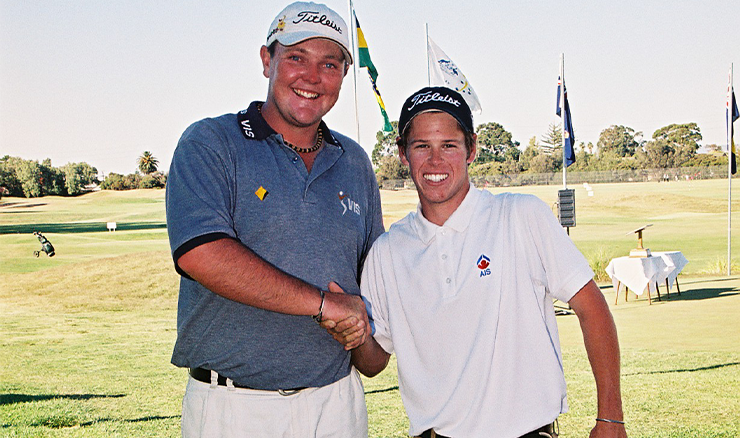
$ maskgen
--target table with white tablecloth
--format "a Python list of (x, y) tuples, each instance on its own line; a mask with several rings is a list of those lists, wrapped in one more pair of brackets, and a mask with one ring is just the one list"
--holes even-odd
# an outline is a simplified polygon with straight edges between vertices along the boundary
[(664, 281), (666, 284), (666, 288), (668, 295), (675, 282), (677, 291), (680, 295), (680, 289), (678, 284), (677, 277), (682, 270), (687, 265), (688, 261), (681, 251), (671, 251), (667, 252), (652, 252), (653, 257), (661, 257), (666, 264), (666, 269), (661, 277), (657, 279), (657, 283), (662, 284)]
[[(605, 270), (612, 280), (617, 298), (622, 286), (640, 296), (647, 289), (649, 303), (651, 303), (650, 291), (655, 290), (660, 300), (659, 284), (665, 282), (668, 294), (674, 282), (678, 289), (677, 276), (688, 262), (680, 251), (671, 251), (667, 252), (655, 252), (649, 257), (631, 257), (625, 256), (612, 259)], [(625, 290), (625, 300), (627, 291)]]

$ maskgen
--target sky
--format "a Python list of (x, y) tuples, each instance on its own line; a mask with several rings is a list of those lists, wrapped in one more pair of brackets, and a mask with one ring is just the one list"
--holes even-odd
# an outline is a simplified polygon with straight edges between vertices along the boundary
[[(577, 143), (597, 143), (601, 131), (612, 125), (626, 125), (650, 138), (655, 130), (668, 124), (697, 122), (703, 136), (702, 145), (726, 144), (725, 107), (729, 68), (734, 61), (740, 78), (740, 2), (727, 0), (705, 1), (677, 0), (667, 1), (633, 0), (602, 2), (590, 0), (450, 1), (426, 0), (355, 0), (354, 5), (379, 75), (378, 84), (391, 120), (397, 120), (401, 104), (411, 93), (427, 85), (426, 24), (431, 38), (461, 68), (481, 100), (483, 112), (475, 115), (475, 124), (498, 122), (524, 147), (532, 136), (542, 139), (551, 124), (560, 122), (554, 113), (560, 53), (564, 53), (566, 82)], [(51, 159), (53, 167), (84, 160), (102, 172), (133, 173), (143, 151), (151, 151), (166, 172), (181, 133), (194, 121), (244, 109), (253, 100), (264, 100), (268, 89), (259, 60), (259, 48), (264, 44), (270, 23), (288, 2), (119, 0), (0, 0), (0, 154), (35, 160)], [(346, 76), (338, 104), (324, 119), (331, 128), (358, 140), (369, 154), (383, 122), (365, 70)], [(349, 22), (347, 0), (325, 1)], [(355, 118), (355, 80), (359, 123)]]

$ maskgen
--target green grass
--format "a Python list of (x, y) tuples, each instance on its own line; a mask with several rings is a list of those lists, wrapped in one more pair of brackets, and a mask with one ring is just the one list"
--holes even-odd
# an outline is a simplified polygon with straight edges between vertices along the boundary
[[(603, 289), (609, 302), (618, 328), (622, 353), (623, 397), (630, 436), (653, 437), (732, 437), (740, 435), (740, 396), (736, 393), (740, 385), (740, 347), (737, 343), (740, 324), (736, 316), (740, 310), (740, 278), (684, 278), (680, 280), (681, 296), (671, 292), (670, 298), (648, 305), (646, 297), (635, 300), (632, 294), (626, 304), (621, 294), (618, 305), (614, 305), (614, 295), (610, 286)], [(572, 412), (561, 417), (561, 427), (576, 428), (581, 432), (570, 436), (586, 436), (586, 428), (595, 413), (593, 380), (587, 365), (578, 322), (575, 316), (558, 317)]]
[(185, 373), (169, 365), (169, 354), (175, 338), (174, 316), (176, 311), (177, 277), (171, 273), (167, 250), (114, 257), (76, 264), (73, 269), (61, 266), (34, 273), (15, 274), (0, 295), (0, 312), (2, 316), (0, 354), (4, 362), (0, 370), (0, 435), (29, 437), (44, 436), (177, 436), (179, 432), (179, 411)]
[[(125, 192), (101, 192), (74, 198), (2, 199), (0, 210), (0, 425), (0, 437), (179, 437), (180, 405), (187, 374), (169, 363), (175, 332), (178, 278), (172, 267), (164, 225), (163, 190)], [(625, 412), (630, 437), (740, 437), (740, 318), (740, 277), (710, 276), (726, 263), (726, 181), (593, 185), (594, 197), (588, 197), (583, 187), (576, 187), (578, 224), (570, 234), (593, 265), (604, 265), (611, 257), (626, 254), (637, 239), (624, 233), (647, 223), (655, 224), (645, 234), (645, 245), (654, 250), (682, 250), (690, 261), (679, 281), (682, 294), (648, 305), (646, 297), (615, 303), (611, 285), (602, 282), (602, 288), (611, 306), (620, 335)], [(586, 437), (595, 415), (595, 390), (575, 315), (558, 317), (571, 411), (560, 418), (562, 437)], [(377, 378), (364, 379), (372, 437), (406, 437), (408, 425), (398, 391), (394, 360)], [(416, 208), (417, 199), (414, 191), (382, 192), (386, 226)], [(58, 256), (34, 258), (32, 252), (40, 247), (31, 230), (42, 231), (56, 247)], [(558, 186), (514, 188), (510, 190), (536, 194), (551, 205), (556, 199)], [(120, 229), (113, 234), (104, 230), (106, 221), (117, 221)]]
[[(0, 279), (3, 273), (15, 273), (32, 272), (114, 256), (163, 249), (167, 249), (167, 237), (164, 213), (164, 190), (134, 190), (121, 192), (103, 191), (72, 198), (54, 196), (30, 199), (16, 198), (3, 198), (0, 202), (0, 253)], [(46, 236), (55, 247), (56, 254), (52, 259), (43, 254), (38, 258), (33, 258), (33, 252), (39, 250), (40, 244), (32, 233), (37, 230)], [(107, 222), (117, 222), (116, 232), (107, 231)]]

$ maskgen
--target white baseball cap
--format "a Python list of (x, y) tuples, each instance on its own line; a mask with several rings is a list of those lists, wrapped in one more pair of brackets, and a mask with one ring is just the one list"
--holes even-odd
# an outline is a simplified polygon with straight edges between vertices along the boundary
[(276, 41), (285, 46), (291, 46), (313, 38), (323, 38), (331, 40), (339, 45), (343, 52), (345, 57), (349, 64), (353, 64), (349, 41), (349, 29), (341, 16), (325, 5), (311, 2), (294, 2), (281, 11), (276, 17), (270, 26), (266, 43), (268, 47)]

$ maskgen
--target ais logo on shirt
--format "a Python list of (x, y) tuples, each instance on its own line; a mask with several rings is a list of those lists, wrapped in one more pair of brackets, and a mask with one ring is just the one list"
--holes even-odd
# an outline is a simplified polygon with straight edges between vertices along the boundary
[(489, 267), (490, 265), (490, 260), (486, 255), (482, 254), (479, 258), (477, 262), (477, 266), (480, 270), (480, 277), (483, 277), (491, 274), (491, 271)]

